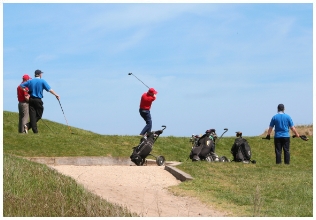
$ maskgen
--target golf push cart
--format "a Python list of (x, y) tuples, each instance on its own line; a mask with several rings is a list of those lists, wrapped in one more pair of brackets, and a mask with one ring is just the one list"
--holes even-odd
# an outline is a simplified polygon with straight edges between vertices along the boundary
[(166, 128), (166, 126), (162, 124), (163, 129), (155, 131), (152, 131), (147, 133), (142, 137), (138, 146), (131, 148), (133, 149), (132, 153), (130, 157), (131, 161), (135, 163), (138, 166), (142, 166), (147, 164), (146, 158), (149, 155), (153, 156), (156, 160), (156, 165), (160, 166), (164, 165), (165, 161), (165, 157), (160, 155), (156, 156), (152, 154), (151, 153), (153, 146), (156, 141)]
[(230, 162), (230, 160), (225, 156), (223, 156), (219, 157), (215, 152), (215, 148), (219, 141), (222, 137), (228, 130), (229, 129), (225, 128), (223, 133), (218, 139), (215, 129), (211, 129), (207, 130), (203, 136), (193, 134), (190, 139), (191, 145), (192, 143), (191, 151), (189, 157), (192, 161), (192, 162), (202, 160), (204, 160), (208, 162)]

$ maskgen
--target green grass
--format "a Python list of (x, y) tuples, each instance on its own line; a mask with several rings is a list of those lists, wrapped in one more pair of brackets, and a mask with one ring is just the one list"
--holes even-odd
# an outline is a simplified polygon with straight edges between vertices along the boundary
[[(194, 196), (222, 211), (229, 212), (231, 216), (255, 216), (278, 217), (294, 217), (313, 216), (313, 136), (307, 136), (311, 139), (306, 142), (296, 138), (291, 138), (291, 165), (275, 165), (275, 158), (273, 140), (268, 141), (257, 137), (246, 137), (252, 149), (252, 159), (256, 160), (257, 164), (223, 163), (192, 162), (187, 159), (191, 149), (189, 137), (181, 137), (165, 136), (166, 132), (155, 143), (152, 153), (156, 155), (163, 155), (167, 161), (179, 161), (183, 163), (177, 167), (190, 175), (195, 179), (170, 188), (172, 192), (178, 195), (185, 195)], [(28, 135), (17, 133), (18, 114), (4, 111), (3, 124), (3, 151), (5, 155), (13, 155), (25, 157), (35, 157), (43, 156), (47, 157), (70, 156), (108, 156), (129, 158), (132, 148), (138, 144), (140, 138), (136, 136), (101, 135), (80, 129), (71, 127), (72, 134), (67, 126), (46, 120), (38, 122), (39, 134), (35, 135), (30, 131)], [(216, 148), (216, 153), (220, 156), (226, 156), (231, 159), (230, 149), (234, 141), (235, 137), (222, 137)], [(7, 209), (5, 205), (7, 200), (4, 198), (4, 214)], [(59, 174), (50, 173), (54, 176)]]
[(3, 217), (66, 217), (100, 217), (104, 216), (119, 217), (125, 217), (137, 216), (131, 214), (126, 208), (109, 203), (101, 198), (86, 191), (83, 186), (79, 185), (71, 178), (60, 174), (44, 165), (31, 162), (27, 160), (8, 155), (4, 155), (3, 195)]

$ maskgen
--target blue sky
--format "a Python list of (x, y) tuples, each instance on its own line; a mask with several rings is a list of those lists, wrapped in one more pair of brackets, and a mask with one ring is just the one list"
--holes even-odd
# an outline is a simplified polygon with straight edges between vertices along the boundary
[[(150, 87), (154, 87), (158, 91), (157, 99), (152, 106), (153, 130), (159, 130), (163, 124), (167, 126), (163, 136), (178, 136), (189, 137), (193, 134), (203, 134), (207, 129), (215, 128), (219, 136), (225, 127), (229, 129), (225, 136), (234, 136), (236, 131), (242, 131), (244, 136), (254, 136), (262, 134), (268, 127), (272, 117), (277, 111), (277, 105), (282, 102), (285, 106), (285, 112), (291, 116), (295, 125), (313, 123), (313, 4), (217, 4), (213, 3), (197, 4), (178, 3), (174, 4), (107, 3), (99, 4), (39, 4), (3, 3), (3, 110), (18, 112), (16, 90), (24, 73), (33, 77), (36, 69), (44, 71), (43, 77), (60, 97), (60, 101), (69, 125), (101, 134), (138, 135), (145, 124), (138, 111), (141, 95), (148, 90), (142, 83), (127, 73), (131, 72)], [(53, 95), (44, 91), (44, 119), (66, 124), (60, 105)]]

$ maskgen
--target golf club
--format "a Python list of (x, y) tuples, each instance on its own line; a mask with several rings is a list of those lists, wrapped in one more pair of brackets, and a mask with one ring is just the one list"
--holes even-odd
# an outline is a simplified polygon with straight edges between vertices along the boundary
[[(305, 135), (300, 135), (300, 138), (305, 141), (308, 141), (310, 139)], [(296, 135), (293, 135), (292, 138), (296, 138)]]
[[(305, 135), (300, 135), (300, 138), (305, 141), (308, 141), (310, 139)], [(271, 139), (266, 138), (268, 137), (264, 137), (261, 139), (269, 140)], [(292, 138), (296, 138), (296, 135), (293, 135)]]
[(145, 84), (143, 83), (145, 82), (143, 82), (133, 74), (132, 73), (128, 73), (128, 75), (133, 75), (135, 77), (141, 82), (149, 89), (149, 87)]
[[(55, 132), (45, 123), (43, 119), (41, 120), (54, 134)], [(57, 131), (56, 133), (57, 134)]]
[(71, 130), (68, 124), (68, 122), (65, 115), (62, 107), (59, 99), (58, 100), (58, 101), (60, 105), (62, 111), (67, 124), (69, 129), (72, 135), (73, 134), (74, 134)]

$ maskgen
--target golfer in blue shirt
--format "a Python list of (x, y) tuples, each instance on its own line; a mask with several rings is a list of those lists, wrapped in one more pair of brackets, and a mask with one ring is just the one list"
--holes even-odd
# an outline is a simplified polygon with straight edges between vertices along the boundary
[(37, 124), (37, 123), (42, 117), (44, 109), (42, 100), (43, 96), (43, 91), (44, 89), (54, 95), (59, 101), (59, 96), (54, 92), (48, 84), (42, 77), (43, 72), (40, 70), (36, 70), (35, 73), (35, 78), (26, 82), (20, 85), (23, 91), (25, 87), (28, 87), (30, 96), (29, 103), (29, 108), (30, 122), (25, 125), (25, 132), (26, 134), (31, 127), (33, 132), (34, 133), (38, 133)]
[(281, 164), (282, 162), (281, 158), (282, 150), (283, 148), (284, 154), (284, 163), (286, 164), (290, 164), (290, 136), (289, 129), (290, 129), (294, 132), (297, 137), (300, 137), (295, 128), (292, 120), (290, 116), (284, 113), (284, 106), (283, 104), (279, 104), (277, 108), (278, 109), (278, 113), (272, 117), (267, 134), (266, 139), (270, 139), (270, 135), (274, 126), (275, 130), (274, 141), (275, 148), (276, 160), (276, 164)]

